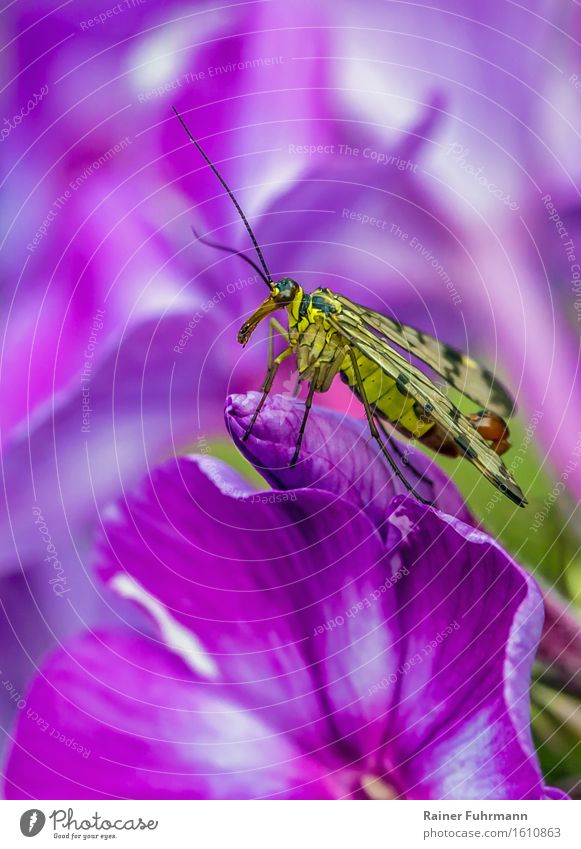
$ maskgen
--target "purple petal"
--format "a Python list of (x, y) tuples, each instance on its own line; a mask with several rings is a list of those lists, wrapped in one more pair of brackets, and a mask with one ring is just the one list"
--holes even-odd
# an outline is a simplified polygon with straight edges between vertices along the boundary
[(561, 598), (557, 592), (543, 587), (543, 594), (545, 617), (539, 648), (539, 657), (552, 671), (557, 673), (563, 681), (581, 686), (581, 624), (573, 602), (568, 602)]
[[(210, 713), (243, 704), (260, 727), (285, 736), (282, 752), (298, 758), (297, 744), (309, 762), (303, 769), (317, 796), (350, 795), (362, 770), (384, 777), (396, 792), (409, 798), (539, 798), (545, 794), (529, 732), (528, 691), (530, 669), (542, 622), (542, 602), (534, 584), (487, 536), (455, 519), (399, 497), (388, 519), (388, 549), (386, 557), (368, 520), (348, 502), (319, 490), (255, 493), (221, 463), (207, 458), (177, 460), (154, 472), (138, 494), (119, 507), (102, 544), (101, 572), (111, 588), (140, 602), (156, 619), (164, 646), (138, 651), (139, 660), (156, 655), (165, 671), (168, 657), (199, 684), (186, 690), (197, 705), (198, 686), (225, 699), (210, 704)], [(120, 690), (131, 680), (131, 694), (155, 693), (157, 709), (141, 714), (130, 743), (113, 736), (110, 750), (126, 752), (125, 761), (115, 757), (114, 795), (127, 795), (127, 769), (145, 797), (159, 795), (159, 785), (140, 781), (144, 761), (155, 772), (180, 772), (167, 794), (180, 795), (184, 770), (175, 770), (175, 762), (188, 764), (187, 774), (211, 773), (224, 762), (220, 747), (209, 768), (198, 744), (215, 733), (203, 722), (200, 739), (188, 723), (178, 724), (170, 754), (150, 741), (167, 740), (160, 705), (175, 708), (175, 680), (159, 688), (89, 650), (85, 663), (87, 671), (79, 689), (89, 700), (78, 704), (100, 722), (94, 739), (109, 740), (102, 726), (115, 730), (131, 712), (125, 700), (119, 706), (99, 681), (119, 674)], [(239, 795), (293, 795), (298, 792), (278, 770), (280, 747), (272, 745), (273, 757), (264, 767), (272, 784), (235, 785)], [(54, 746), (45, 752), (46, 731), (34, 729), (30, 753), (53, 769), (62, 763)], [(68, 701), (60, 707), (60, 722), (81, 746), (86, 716), (70, 718)], [(90, 784), (72, 751), (62, 795), (74, 797), (70, 782)], [(31, 770), (27, 758), (17, 746), (8, 775), (17, 786)], [(320, 764), (342, 770), (339, 786), (323, 789), (318, 784)], [(63, 659), (47, 677), (50, 681), (71, 680), (71, 659)], [(208, 782), (186, 792), (215, 795), (216, 787)], [(30, 703), (51, 705), (51, 699), (43, 689)], [(112, 793), (103, 778), (90, 792)], [(31, 733), (21, 717), (18, 743)], [(217, 740), (234, 742), (221, 726)], [(47, 775), (41, 774), (38, 787), (46, 786)]]
[[(0, 681), (3, 686), (0, 701), (0, 757), (3, 765), (5, 749), (12, 737), (16, 717), (24, 711), (27, 703), (27, 690), (47, 652), (85, 627), (104, 627), (114, 620), (114, 604), (119, 608), (116, 597), (105, 599), (103, 589), (93, 574), (84, 568), (89, 557), (88, 546), (80, 540), (76, 549), (69, 550), (60, 546), (47, 530), (43, 528), (45, 550), (36, 567), (0, 577)], [(42, 541), (38, 528), (31, 520), (30, 534), (36, 536)], [(124, 610), (130, 621), (136, 618), (134, 610)]]
[(83, 636), (67, 650), (52, 654), (27, 697), (27, 708), (21, 712), (15, 741), (6, 770), (6, 797), (89, 799), (93, 798), (182, 799), (275, 797), (280, 798), (336, 798), (346, 791), (333, 761), (303, 754), (291, 738), (279, 735), (260, 715), (233, 700), (226, 687), (194, 681), (183, 662), (150, 641), (112, 633), (100, 633)]
[[(340, 737), (353, 732), (355, 748), (363, 754), (378, 742), (382, 732), (372, 700), (353, 714), (358, 689), (369, 680), (373, 681), (396, 661), (389, 653), (390, 635), (382, 626), (390, 611), (390, 599), (372, 608), (365, 617), (350, 618), (347, 612), (385, 580), (391, 566), (368, 518), (347, 501), (320, 490), (254, 493), (223, 464), (208, 457), (175, 460), (154, 471), (138, 493), (119, 506), (116, 518), (108, 523), (100, 557), (100, 574), (113, 589), (147, 599), (145, 604), (162, 606), (163, 614), (199, 639), (205, 672), (229, 684), (245, 703), (268, 715), (270, 723), (317, 747), (338, 741), (334, 723), (341, 727)], [(331, 702), (327, 702), (326, 690), (332, 682), (338, 686)], [(331, 723), (326, 715), (337, 713)]]
[[(296, 708), (309, 727), (300, 729), (309, 746), (340, 746), (349, 762), (381, 770), (403, 795), (532, 797), (544, 791), (529, 732), (528, 693), (530, 669), (541, 626), (542, 606), (534, 584), (489, 538), (456, 520), (407, 500), (388, 516), (388, 550), (383, 557), (361, 513), (350, 515), (343, 500), (315, 489), (247, 495), (247, 487), (219, 464), (207, 459), (195, 463), (183, 460), (156, 472), (137, 498), (130, 499), (108, 531), (103, 576), (115, 587), (122, 567), (176, 620), (196, 635), (222, 680), (279, 729), (297, 736)], [(425, 652), (418, 667), (406, 668), (419, 651)], [(445, 655), (434, 650), (445, 640)], [(456, 769), (450, 767), (450, 752), (454, 752)], [(285, 495), (297, 501), (276, 502)]]
[[(276, 149), (298, 117), (308, 124), (321, 117), (328, 64), (316, 60), (294, 62), (299, 43), (315, 58), (322, 49), (321, 13), (306, 2), (292, 12), (288, 7), (244, 4), (224, 10), (177, 2), (141, 5), (102, 24), (98, 2), (89, 0), (78, 15), (66, 6), (42, 2), (7, 9), (8, 27), (14, 37), (14, 66), (6, 93), (6, 116), (17, 114), (33, 94), (45, 89), (45, 96), (3, 143), (7, 166), (3, 191), (19, 200), (6, 223), (7, 286), (17, 288), (4, 347), (6, 397), (0, 411), (2, 424), (15, 425), (55, 389), (62, 389), (82, 367), (87, 327), (96, 308), (106, 308), (106, 319), (100, 341), (119, 330), (136, 311), (166, 303), (190, 279), (174, 250), (190, 243), (191, 205), (202, 203), (209, 190), (224, 225), (231, 208), (219, 194), (215, 179), (194, 152), (170, 107), (173, 100), (186, 111), (203, 109), (196, 122), (202, 137), (218, 137), (217, 155), (232, 161), (244, 184), (261, 179), (265, 187), (251, 191), (264, 202), (281, 167)], [(270, 116), (273, 133), (265, 146), (263, 129), (249, 119), (249, 108)], [(250, 57), (264, 58), (239, 71), (236, 65)], [(29, 247), (48, 215), (48, 231)], [(301, 164), (295, 156), (295, 169), (284, 173), (289, 180)], [(21, 379), (30, 354), (32, 363), (25, 380)], [(265, 179), (265, 161), (269, 161), (272, 180)], [(212, 253), (200, 246), (196, 251), (207, 259)], [(302, 29), (292, 25), (301, 16)]]
[[(365, 512), (379, 529), (383, 529), (389, 504), (394, 495), (408, 492), (404, 484), (396, 477), (370, 435), (367, 423), (347, 415), (341, 415), (325, 408), (313, 407), (305, 432), (299, 461), (293, 468), (289, 465), (294, 453), (297, 437), (304, 411), (304, 404), (286, 396), (276, 395), (268, 398), (248, 440), (241, 441), (260, 398), (260, 393), (229, 396), (226, 407), (226, 424), (238, 447), (274, 488), (289, 489), (301, 487), (316, 487), (348, 499)], [(415, 448), (394, 440), (400, 451), (408, 455), (409, 466), (404, 467), (398, 453), (391, 447), (390, 454), (407, 479), (415, 486), (423, 497), (433, 501), (437, 507), (466, 521), (473, 521), (457, 488), (438, 467), (436, 462)], [(424, 474), (430, 483), (420, 480)]]

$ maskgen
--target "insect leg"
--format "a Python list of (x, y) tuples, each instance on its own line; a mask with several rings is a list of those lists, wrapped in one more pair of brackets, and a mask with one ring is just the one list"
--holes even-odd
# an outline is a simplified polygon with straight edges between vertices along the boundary
[(290, 346), (274, 359), (268, 370), (263, 386), (263, 394), (259, 402), (248, 427), (243, 437), (242, 441), (246, 441), (249, 437), (258, 416), (270, 391), (280, 364), (294, 352), (294, 347)]
[(409, 468), (418, 478), (431, 485), (434, 482), (429, 478), (424, 473), (417, 469), (409, 459), (405, 451), (402, 451), (396, 439), (393, 438), (388, 432), (380, 418), (374, 417), (381, 430), (384, 438), (397, 455), (399, 456), (403, 464)]
[(274, 344), (274, 333), (275, 329), (288, 343), (289, 339), (288, 333), (282, 324), (275, 318), (271, 316), (269, 323), (268, 352), (268, 369), (269, 371), (273, 364), (274, 354), (273, 346)]
[(301, 424), (294, 454), (290, 464), (291, 467), (297, 463), (299, 457), (301, 445), (307, 421), (312, 404), (312, 401), (315, 389), (314, 388), (314, 383), (309, 383), (309, 389), (305, 405), (305, 412)]
[[(274, 317), (269, 320), (269, 342), (268, 359), (269, 369), (272, 362), (273, 356), (273, 345), (274, 329), (288, 342), (290, 341), (288, 332), (284, 326)], [(297, 380), (292, 393), (293, 398), (297, 398), (300, 392), (301, 386), (301, 379), (299, 375), (299, 379)]]
[(423, 498), (406, 479), (391, 456), (382, 440), (376, 425), (368, 398), (366, 394), (356, 357), (352, 348), (350, 346), (348, 350), (357, 384), (358, 391), (363, 402), (372, 437), (376, 440), (384, 456), (395, 474), (412, 494), (422, 503), (432, 505), (432, 501)]

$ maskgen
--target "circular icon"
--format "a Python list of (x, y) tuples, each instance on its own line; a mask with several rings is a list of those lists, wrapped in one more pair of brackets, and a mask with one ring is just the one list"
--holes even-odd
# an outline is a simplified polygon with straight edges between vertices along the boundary
[(29, 837), (36, 836), (44, 827), (46, 820), (44, 813), (38, 809), (31, 809), (22, 814), (20, 821), (20, 828), (23, 835)]

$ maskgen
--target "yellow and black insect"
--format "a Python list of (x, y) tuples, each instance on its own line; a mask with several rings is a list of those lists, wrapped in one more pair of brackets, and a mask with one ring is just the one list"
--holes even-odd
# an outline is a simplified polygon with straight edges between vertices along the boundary
[[(238, 341), (245, 346), (256, 327), (270, 316), (269, 361), (261, 397), (244, 437), (248, 438), (272, 386), (279, 366), (290, 356), (295, 355), (300, 380), (309, 384), (305, 409), (291, 466), (297, 462), (314, 393), (327, 391), (338, 374), (364, 405), (371, 433), (393, 470), (419, 500), (425, 501), (406, 479), (387, 449), (387, 441), (397, 450), (384, 424), (437, 452), (452, 457), (466, 457), (488, 480), (517, 505), (527, 505), (526, 498), (500, 457), (510, 446), (508, 428), (504, 419), (514, 410), (514, 402), (492, 373), (469, 356), (441, 343), (437, 339), (371, 310), (325, 288), (306, 293), (297, 282), (289, 278), (273, 281), (253, 231), (232, 191), (174, 108), (175, 113), (191, 140), (222, 184), (235, 206), (249, 234), (260, 263), (260, 267), (245, 254), (204, 239), (203, 243), (238, 256), (254, 268), (270, 289), (269, 296), (243, 325), (238, 334)], [(467, 415), (460, 412), (439, 387), (394, 348), (394, 344), (426, 363), (448, 383), (481, 408), (478, 412)], [(288, 345), (277, 357), (273, 356), (273, 332), (279, 332)], [(286, 310), (288, 318), (288, 331), (271, 315), (277, 310)]]

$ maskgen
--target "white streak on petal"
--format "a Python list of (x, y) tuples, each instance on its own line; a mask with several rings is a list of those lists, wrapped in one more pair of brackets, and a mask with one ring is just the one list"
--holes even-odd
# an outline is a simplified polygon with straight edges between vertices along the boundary
[(388, 521), (400, 531), (402, 541), (415, 529), (412, 520), (399, 508), (388, 517)]
[(218, 677), (218, 668), (212, 659), (205, 651), (201, 643), (196, 636), (174, 619), (160, 601), (150, 593), (136, 580), (128, 574), (119, 572), (108, 582), (111, 588), (121, 596), (137, 602), (149, 613), (158, 625), (162, 638), (168, 647), (176, 654), (181, 657), (194, 672), (205, 677), (214, 679)]

